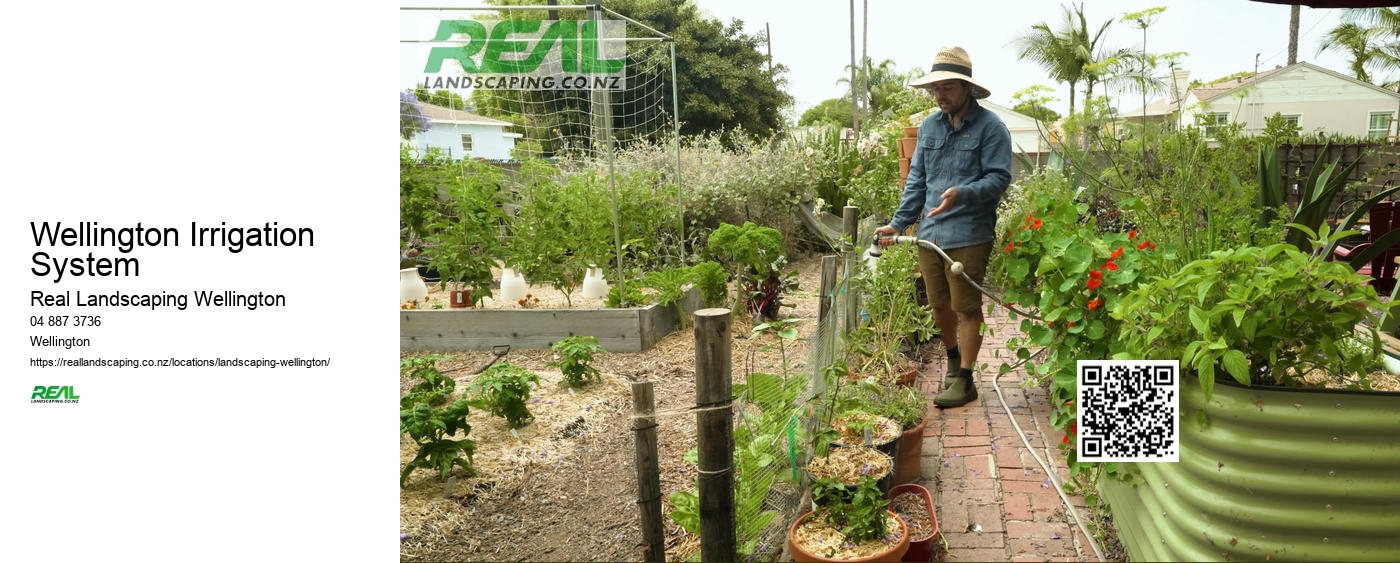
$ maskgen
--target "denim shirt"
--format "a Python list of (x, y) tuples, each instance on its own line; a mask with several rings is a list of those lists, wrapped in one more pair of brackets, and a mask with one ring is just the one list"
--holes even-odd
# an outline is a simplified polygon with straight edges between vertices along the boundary
[[(983, 108), (972, 98), (959, 129), (953, 130), (941, 111), (936, 111), (925, 119), (919, 129), (918, 140), (900, 203), (890, 224), (901, 233), (911, 224), (918, 222), (918, 238), (933, 242), (946, 250), (988, 243), (994, 240), (998, 203), (1009, 187), (1012, 152), (1009, 131), (997, 115)], [(925, 217), (928, 211), (940, 205), (943, 192), (950, 187), (956, 187), (957, 196), (955, 205), (932, 218)]]

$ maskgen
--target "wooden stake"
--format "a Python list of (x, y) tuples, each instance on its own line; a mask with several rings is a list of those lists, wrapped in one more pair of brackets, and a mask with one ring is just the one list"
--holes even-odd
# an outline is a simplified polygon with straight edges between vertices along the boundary
[(837, 263), (837, 256), (833, 255), (822, 256), (821, 262), (820, 277), (819, 310), (818, 322), (825, 320), (833, 305), (833, 293), (836, 285)]
[(635, 434), (635, 463), (637, 471), (638, 497), (644, 544), (644, 561), (655, 563), (665, 563), (665, 541), (662, 523), (661, 491), (660, 484), (653, 385), (652, 381), (639, 381), (632, 384), (634, 414), (632, 428)]
[(733, 440), (732, 393), (731, 310), (723, 308), (701, 309), (695, 313), (695, 334), (698, 453), (698, 490), (700, 515), (701, 556), (703, 561), (737, 561), (737, 550), (733, 460)]

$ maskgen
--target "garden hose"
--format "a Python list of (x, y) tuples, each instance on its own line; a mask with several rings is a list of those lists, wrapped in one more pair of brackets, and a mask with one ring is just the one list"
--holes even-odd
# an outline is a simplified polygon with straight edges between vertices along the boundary
[(1010, 305), (988, 291), (966, 274), (962, 263), (951, 259), (941, 248), (932, 242), (924, 240), (911, 236), (893, 236), (883, 237), (876, 234), (870, 248), (866, 251), (868, 255), (874, 258), (880, 257), (882, 253), (880, 241), (885, 238), (892, 244), (914, 244), (920, 247), (937, 253), (944, 260), (949, 263), (949, 271), (956, 275), (961, 275), (964, 280), (993, 301), (1022, 316), (1033, 319), (1042, 320), (1039, 316), (1025, 312)]

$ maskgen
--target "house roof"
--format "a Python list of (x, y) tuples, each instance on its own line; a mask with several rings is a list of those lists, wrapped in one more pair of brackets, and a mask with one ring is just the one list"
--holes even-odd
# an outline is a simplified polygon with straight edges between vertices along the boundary
[(422, 112), (433, 122), (446, 123), (486, 125), (494, 125), (504, 127), (513, 125), (509, 122), (483, 116), (462, 110), (457, 110), (422, 102)]
[[(1296, 70), (1304, 68), (1323, 73), (1342, 80), (1367, 87), (1377, 92), (1400, 99), (1400, 94), (1325, 68), (1306, 62), (1301, 62), (1291, 65), (1260, 72), (1252, 76), (1214, 83), (1190, 90), (1189, 95), (1194, 96), (1196, 100), (1204, 102), (1227, 95), (1240, 89), (1274, 79)], [(1160, 98), (1148, 103), (1145, 107), (1120, 114), (1126, 117), (1156, 116), (1170, 114), (1178, 111), (1175, 102), (1169, 98)]]

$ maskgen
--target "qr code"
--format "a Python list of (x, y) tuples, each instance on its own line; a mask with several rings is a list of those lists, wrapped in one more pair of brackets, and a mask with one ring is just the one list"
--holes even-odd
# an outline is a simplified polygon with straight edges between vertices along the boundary
[(1179, 384), (1178, 361), (1146, 361), (1080, 360), (1077, 364), (1077, 460), (1082, 462), (1179, 462)]

